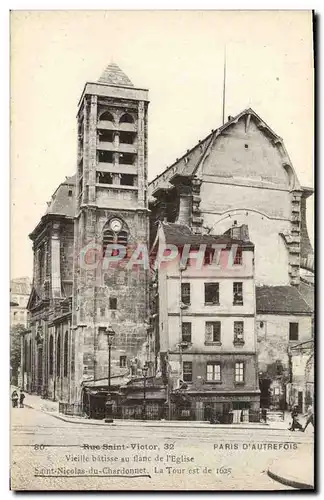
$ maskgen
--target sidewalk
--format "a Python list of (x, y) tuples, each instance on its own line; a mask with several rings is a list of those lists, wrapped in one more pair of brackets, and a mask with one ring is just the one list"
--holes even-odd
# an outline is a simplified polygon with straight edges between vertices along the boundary
[(270, 466), (267, 472), (268, 476), (277, 481), (285, 485), (298, 489), (314, 489), (314, 455), (313, 450), (307, 452), (305, 448), (303, 451), (296, 451), (292, 454), (284, 458), (281, 456)]
[(59, 420), (75, 424), (107, 426), (121, 426), (126, 427), (133, 426), (160, 427), (186, 427), (190, 426), (192, 428), (223, 428), (227, 429), (231, 428), (238, 429), (259, 429), (284, 430), (288, 428), (289, 422), (289, 414), (286, 415), (285, 421), (280, 422), (258, 423), (223, 424), (210, 424), (209, 422), (201, 421), (169, 421), (163, 420), (157, 421), (151, 420), (147, 421), (143, 420), (129, 420), (115, 419), (112, 424), (105, 423), (104, 420), (98, 420), (66, 415), (59, 413), (59, 403), (43, 399), (39, 396), (35, 395), (31, 395), (26, 393), (25, 406), (46, 413)]

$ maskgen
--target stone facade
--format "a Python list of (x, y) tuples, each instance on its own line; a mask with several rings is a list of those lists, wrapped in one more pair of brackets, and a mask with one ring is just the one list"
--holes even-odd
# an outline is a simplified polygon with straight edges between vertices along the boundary
[[(272, 131), (253, 110), (247, 109), (214, 131), (150, 183), (149, 189), (152, 217), (161, 218), (161, 209), (167, 199), (176, 197), (175, 179), (181, 177), (187, 180), (187, 190), (194, 183), (200, 182), (199, 223), (211, 234), (221, 234), (231, 227), (233, 220), (239, 225), (248, 223), (251, 239), (256, 246), (255, 264), (257, 284), (278, 284), (299, 286), (299, 267), (307, 260), (311, 267), (311, 248), (307, 232), (305, 200), (313, 191), (301, 187), (281, 138)], [(177, 216), (167, 210), (162, 214), (169, 222), (174, 222)], [(195, 215), (188, 206), (189, 214), (188, 221), (195, 219)], [(181, 197), (178, 195), (178, 206), (181, 206)]]
[(54, 399), (64, 399), (71, 389), (71, 338), (70, 327), (71, 323), (74, 228), (73, 216), (74, 212), (75, 178), (73, 177), (65, 180), (57, 189), (48, 205), (47, 212), (30, 235), (33, 242), (34, 260), (33, 280), (32, 289), (27, 306), (30, 314), (30, 320), (29, 331), (25, 334), (22, 345), (23, 353), (24, 389)]
[[(139, 245), (147, 245), (148, 239), (147, 180), (147, 91), (133, 88), (123, 84), (111, 84), (111, 77), (106, 81), (103, 75), (99, 84), (86, 84), (79, 106), (78, 119), (78, 166), (76, 180), (75, 253), (74, 270), (74, 285), (72, 335), (75, 348), (75, 374), (73, 400), (80, 400), (82, 387), (98, 383), (107, 384), (108, 364), (108, 349), (106, 327), (112, 327), (115, 333), (111, 356), (112, 376), (128, 376), (131, 371), (140, 369), (146, 359), (147, 330), (146, 323), (149, 309), (148, 298), (148, 271), (139, 265), (129, 269), (126, 258), (117, 268), (105, 267), (105, 260), (99, 258), (96, 265), (90, 269), (84, 259), (86, 250), (99, 249), (102, 258), (106, 243), (116, 242), (124, 245), (130, 253)], [(111, 76), (116, 71), (113, 64), (108, 72)]]

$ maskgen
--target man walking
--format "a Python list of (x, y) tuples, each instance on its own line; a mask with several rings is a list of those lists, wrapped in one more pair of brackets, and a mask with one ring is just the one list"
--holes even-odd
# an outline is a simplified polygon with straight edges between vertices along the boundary
[(314, 429), (314, 420), (313, 407), (310, 405), (307, 410), (307, 413), (305, 415), (307, 418), (305, 426), (303, 429), (303, 431), (304, 433), (306, 429), (310, 422), (311, 423), (312, 423)]
[(12, 407), (18, 407), (18, 393), (15, 389), (12, 393), (11, 397), (12, 401)]
[(24, 407), (24, 403), (25, 395), (23, 391), (23, 390), (20, 391), (19, 402), (20, 408), (23, 408)]
[(292, 431), (296, 431), (294, 430), (297, 429), (301, 431), (303, 431), (303, 430), (302, 426), (298, 420), (298, 407), (296, 406), (294, 406), (291, 413), (292, 421), (291, 425), (288, 430)]

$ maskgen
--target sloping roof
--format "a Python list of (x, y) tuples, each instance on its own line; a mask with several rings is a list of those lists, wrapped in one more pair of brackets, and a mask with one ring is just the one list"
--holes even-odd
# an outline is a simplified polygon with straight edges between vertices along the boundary
[(124, 72), (120, 69), (118, 65), (114, 63), (110, 63), (106, 68), (97, 82), (101, 83), (116, 86), (135, 87), (131, 81)]
[(188, 226), (174, 223), (169, 223), (161, 222), (161, 226), (163, 230), (165, 237), (166, 244), (167, 243), (173, 244), (178, 246), (182, 246), (186, 244), (195, 245), (206, 244), (208, 245), (224, 243), (229, 244), (239, 244), (245, 247), (249, 246), (251, 249), (254, 245), (250, 242), (238, 240), (232, 238), (228, 235), (220, 235), (198, 234), (193, 234)]
[(282, 314), (311, 314), (311, 309), (307, 304), (297, 289), (292, 286), (260, 286), (256, 288), (256, 310), (257, 314), (263, 313), (266, 314), (273, 314), (277, 313)]
[(46, 214), (56, 214), (69, 216), (73, 218), (75, 211), (75, 175), (67, 178), (63, 183), (60, 184), (54, 193), (46, 211)]
[[(166, 169), (149, 183), (149, 196), (159, 187), (161, 183), (168, 184), (171, 189), (172, 185), (169, 181), (177, 175), (186, 176), (191, 176), (196, 173), (209, 147), (218, 136), (225, 132), (227, 128), (236, 123), (245, 115), (252, 115), (258, 123), (260, 128), (266, 131), (272, 138), (276, 142), (281, 143), (285, 150), (282, 140), (257, 114), (252, 108), (247, 108), (235, 116), (230, 118), (224, 125), (214, 130), (212, 130), (210, 134), (192, 148), (185, 153), (181, 158), (176, 160), (171, 166)], [(289, 160), (288, 153), (285, 151), (288, 160)]]

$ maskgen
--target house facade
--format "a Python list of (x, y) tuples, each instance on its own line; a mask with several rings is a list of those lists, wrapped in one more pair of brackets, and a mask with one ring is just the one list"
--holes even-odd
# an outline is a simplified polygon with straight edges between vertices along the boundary
[[(195, 234), (186, 226), (167, 222), (160, 224), (154, 246), (157, 263), (156, 288), (158, 292), (158, 301), (156, 307), (155, 335), (157, 339), (159, 362), (162, 376), (169, 380), (169, 398), (178, 389), (190, 399), (192, 407), (203, 412), (206, 406), (212, 407), (217, 414), (222, 414), (235, 409), (259, 409), (259, 398), (255, 327), (254, 246), (249, 240), (247, 226), (237, 227), (229, 234), (220, 236), (200, 235)], [(172, 260), (160, 263), (159, 256), (164, 247), (178, 253)]]
[(267, 407), (273, 406), (282, 409), (297, 403), (296, 398), (301, 412), (305, 406), (306, 391), (302, 379), (312, 382), (312, 374), (305, 375), (305, 368), (301, 368), (307, 360), (303, 353), (306, 345), (313, 345), (312, 330), (312, 311), (298, 290), (291, 286), (262, 286), (256, 288), (256, 320), (258, 355), (258, 363), (261, 397), (261, 405)]
[(28, 324), (28, 313), (27, 306), (30, 294), (31, 287), (31, 283), (30, 278), (26, 277), (18, 278), (10, 280), (10, 300), (11, 304), (10, 311), (10, 325), (12, 326), (20, 324), (27, 328)]

